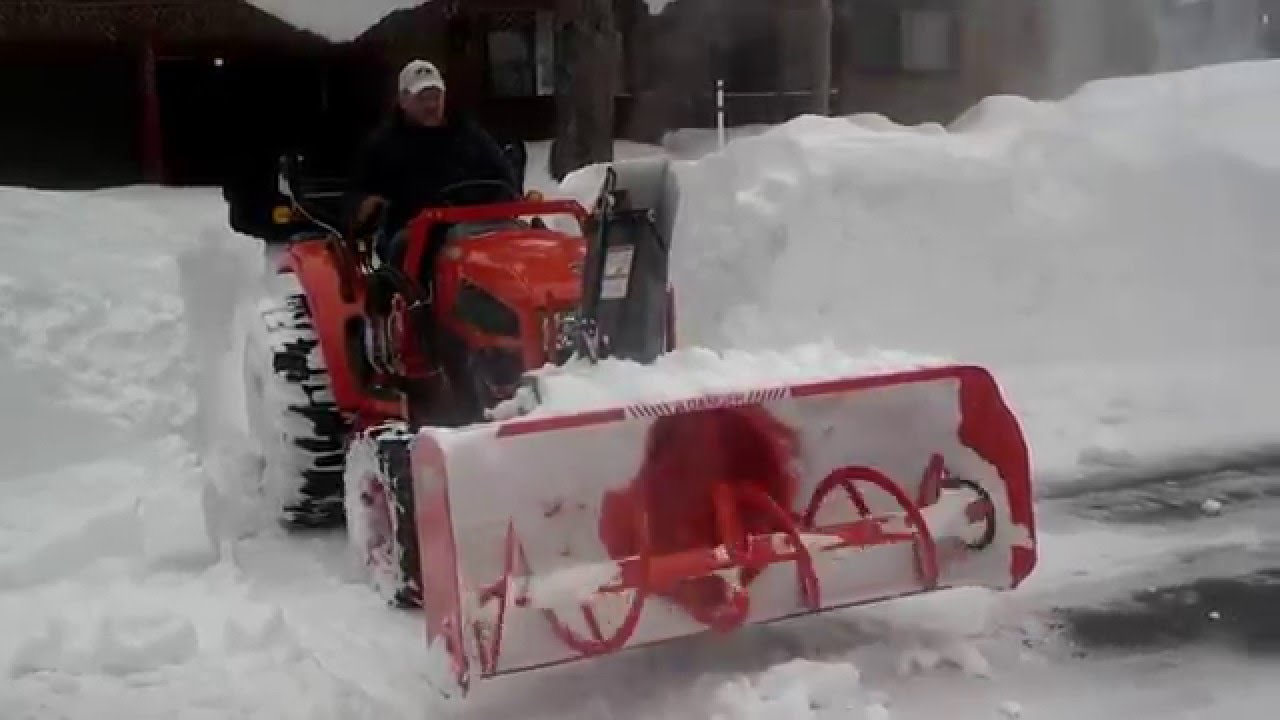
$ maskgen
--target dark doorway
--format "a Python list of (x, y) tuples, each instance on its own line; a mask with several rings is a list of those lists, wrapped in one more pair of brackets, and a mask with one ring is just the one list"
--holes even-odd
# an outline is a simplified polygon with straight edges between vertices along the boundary
[(9, 47), (0, 53), (0, 91), (5, 109), (0, 115), (0, 184), (56, 189), (85, 189), (138, 182), (142, 178), (139, 157), (140, 135), (140, 90), (138, 58), (126, 49), (62, 44), (57, 46)]
[[(357, 150), (367, 133), (381, 120), (386, 105), (384, 73), (379, 61), (353, 52), (288, 55), (261, 51), (226, 57), (217, 67), (220, 107), (209, 109), (203, 117), (192, 117), (189, 111), (179, 116), (183, 122), (218, 137), (207, 144), (217, 149), (215, 158), (195, 151), (187, 161), (189, 169), (171, 179), (176, 184), (195, 182), (222, 185), (226, 199), (232, 204), (232, 226), (244, 233), (260, 235), (270, 230), (270, 210), (279, 203), (275, 182), (278, 158), (283, 154), (303, 155), (307, 174), (333, 178), (347, 178)], [(166, 159), (170, 167), (178, 168), (178, 158)], [(216, 118), (214, 126), (207, 118)]]
[(227, 171), (227, 155), (230, 139), (226, 131), (236, 101), (229, 85), (224, 59), (219, 57), (177, 57), (160, 55), (156, 62), (156, 82), (161, 123), (165, 183), (180, 185), (202, 185), (218, 183)]
[(157, 83), (160, 98), (167, 182), (178, 185), (217, 185), (240, 173), (243, 163), (261, 163), (260, 155), (275, 155), (285, 151), (308, 152), (342, 166), (363, 132), (376, 120), (379, 107), (377, 76), (355, 57), (335, 54), (290, 54), (244, 49), (225, 52), (213, 50), (178, 57), (162, 55), (157, 64)]

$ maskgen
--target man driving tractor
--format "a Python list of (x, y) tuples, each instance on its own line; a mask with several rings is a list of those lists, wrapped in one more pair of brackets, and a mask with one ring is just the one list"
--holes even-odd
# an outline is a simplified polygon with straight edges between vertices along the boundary
[(425, 60), (414, 60), (406, 64), (399, 74), (397, 103), (389, 119), (371, 134), (357, 158), (350, 191), (355, 208), (352, 226), (359, 235), (383, 212), (374, 250), (383, 262), (390, 262), (396, 245), (402, 241), (406, 224), (422, 209), (443, 203), (442, 191), (461, 182), (488, 181), (504, 184), (517, 196), (524, 183), (496, 141), (481, 126), (457, 113), (447, 112), (445, 80), (435, 65)]

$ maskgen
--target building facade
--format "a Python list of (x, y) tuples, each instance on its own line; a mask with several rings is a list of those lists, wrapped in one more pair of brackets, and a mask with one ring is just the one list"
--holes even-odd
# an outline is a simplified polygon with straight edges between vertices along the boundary
[(0, 86), (5, 94), (5, 112), (0, 114), (0, 183), (60, 187), (89, 187), (143, 181), (210, 182), (233, 140), (225, 130), (238, 124), (240, 111), (271, 117), (274, 110), (301, 96), (328, 71), (352, 66), (352, 56), (339, 59), (326, 43), (238, 0), (7, 0), (0, 4)]
[[(987, 94), (1029, 92), (1038, 80), (1044, 64), (1044, 17), (1039, 4), (1014, 0), (675, 0), (658, 16), (645, 19), (630, 29), (650, 51), (635, 54), (637, 106), (631, 116), (633, 126), (640, 135), (661, 127), (705, 126), (714, 116), (715, 81), (724, 80), (728, 118), (733, 123), (777, 122), (822, 106), (834, 113), (880, 112), (900, 122), (947, 121)], [(815, 92), (829, 96), (826, 101), (814, 97)]]
[(351, 42), (337, 43), (293, 26), (243, 0), (5, 0), (0, 3), (0, 86), (5, 94), (6, 111), (0, 114), (0, 184), (76, 188), (145, 182), (218, 185), (267, 153), (292, 148), (326, 148), (339, 166), (390, 105), (396, 71), (408, 57), (425, 56), (438, 59), (450, 74), (451, 94), (503, 133), (536, 134), (547, 130), (552, 109), (544, 78), (526, 69), (519, 40), (545, 32), (547, 2), (536, 0), (434, 0), (411, 10), (396, 12)]
[[(395, 72), (408, 58), (427, 57), (441, 64), (447, 76), (452, 101), (466, 107), (502, 139), (549, 138), (556, 133), (556, 87), (563, 87), (563, 11), (579, 0), (434, 0), (392, 13), (351, 41), (338, 43), (297, 28), (243, 0), (5, 0), (0, 3), (0, 79), (7, 110), (0, 114), (0, 184), (81, 187), (126, 183), (218, 184), (260, 156), (295, 146), (329, 149), (340, 165), (393, 101)], [(715, 125), (716, 82), (724, 83), (728, 124), (778, 123), (804, 112), (882, 113), (899, 122), (947, 122), (983, 97), (1000, 92), (1043, 97), (1069, 91), (1087, 79), (1223, 57), (1223, 44), (1259, 44), (1280, 25), (1266, 17), (1275, 0), (671, 0), (651, 15), (648, 0), (610, 0), (619, 41), (613, 124), (616, 137), (657, 143), (668, 130)]]

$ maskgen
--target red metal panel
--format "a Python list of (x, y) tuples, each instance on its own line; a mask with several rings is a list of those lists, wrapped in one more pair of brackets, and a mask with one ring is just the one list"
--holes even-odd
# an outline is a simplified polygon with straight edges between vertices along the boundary
[(283, 266), (293, 269), (306, 292), (316, 332), (320, 338), (320, 346), (329, 374), (335, 401), (343, 412), (360, 413), (367, 422), (373, 423), (381, 419), (405, 418), (405, 409), (397, 402), (377, 399), (366, 394), (357, 380), (347, 352), (347, 322), (362, 314), (362, 290), (343, 283), (332, 242), (327, 240), (296, 241), (282, 257)]
[(414, 444), (411, 451), (415, 505), (415, 520), (418, 531), (422, 584), (422, 600), (428, 646), (433, 654), (431, 679), (440, 693), (448, 697), (467, 693), (471, 680), (471, 664), (464, 646), (464, 620), (460, 596), (456, 545), (452, 525), (447, 473), (441, 448), (433, 442), (426, 440)]

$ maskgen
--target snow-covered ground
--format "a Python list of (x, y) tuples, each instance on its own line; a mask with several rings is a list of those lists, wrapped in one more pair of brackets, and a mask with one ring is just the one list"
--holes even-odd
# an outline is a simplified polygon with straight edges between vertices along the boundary
[[(1280, 567), (1278, 386), (1267, 373), (1280, 365), (1280, 328), (1270, 317), (1280, 298), (1280, 139), (1280, 63), (1256, 63), (1096, 84), (1058, 105), (993, 97), (951, 128), (902, 128), (876, 118), (805, 119), (737, 138), (725, 152), (701, 155), (692, 133), (677, 154), (685, 201), (675, 240), (681, 342), (692, 348), (669, 362), (723, 382), (727, 369), (752, 378), (785, 366), (806, 374), (941, 356), (992, 367), (1026, 427), (1037, 471), (1042, 560), (1031, 580), (1016, 592), (955, 591), (758, 629), (730, 638), (706, 637), (495, 683), (481, 693), (478, 717), (671, 718), (1068, 718), (1271, 717), (1277, 658), (1203, 641), (1112, 653), (1071, 645), (1074, 614), (1152, 587), (1182, 588), (1207, 576), (1248, 577)], [(262, 261), (259, 243), (229, 233), (218, 193), (137, 188), (69, 195), (0, 188), (0, 673), (0, 718), (420, 718), (437, 716), (422, 678), (423, 630), (415, 615), (388, 610), (358, 576), (340, 533), (289, 537), (274, 531), (240, 538), (224, 496), (252, 468), (236, 435), (234, 373), (223, 372), (232, 308)], [(1179, 605), (1215, 628), (1276, 631), (1219, 592), (1202, 590)], [(593, 170), (567, 179), (564, 192), (589, 195)]]

